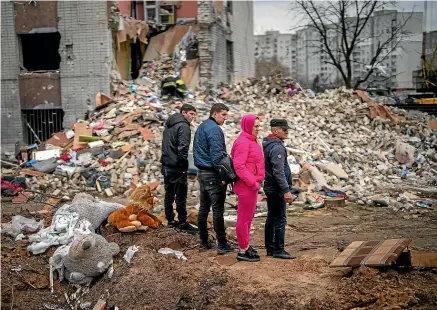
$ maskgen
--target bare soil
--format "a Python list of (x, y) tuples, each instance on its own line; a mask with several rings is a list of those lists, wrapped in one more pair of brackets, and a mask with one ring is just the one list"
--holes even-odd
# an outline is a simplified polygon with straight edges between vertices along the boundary
[[(437, 269), (413, 269), (329, 268), (329, 264), (351, 241), (407, 237), (412, 239), (412, 250), (437, 250), (437, 211), (431, 210), (415, 214), (398, 212), (383, 208), (361, 208), (349, 206), (342, 209), (309, 211), (289, 216), (286, 237), (287, 249), (298, 257), (294, 260), (286, 261), (265, 257), (263, 248), (263, 224), (266, 218), (255, 218), (253, 225), (252, 244), (259, 248), (262, 255), (261, 261), (256, 263), (237, 262), (235, 258), (236, 253), (218, 257), (214, 250), (199, 253), (197, 236), (189, 235), (164, 227), (142, 233), (122, 234), (112, 229), (101, 228), (108, 240), (118, 242), (122, 251), (115, 259), (115, 270), (112, 278), (93, 283), (87, 293), (77, 299), (82, 303), (89, 302), (93, 305), (102, 296), (107, 298), (109, 306), (116, 306), (120, 309), (171, 309), (175, 310), (192, 309), (312, 309), (437, 309)], [(52, 295), (48, 287), (48, 260), (54, 249), (33, 257), (26, 251), (27, 241), (13, 241), (2, 235), (1, 296), (1, 309), (70, 309), (65, 300), (64, 291), (70, 296), (78, 288), (55, 280), (55, 291)], [(183, 251), (188, 261), (178, 260), (175, 256), (158, 254), (157, 249), (168, 247)], [(140, 248), (129, 265), (122, 257), (130, 245), (136, 245)], [(2, 215), (2, 222), (9, 221), (8, 217)], [(235, 231), (229, 229), (231, 241)]]

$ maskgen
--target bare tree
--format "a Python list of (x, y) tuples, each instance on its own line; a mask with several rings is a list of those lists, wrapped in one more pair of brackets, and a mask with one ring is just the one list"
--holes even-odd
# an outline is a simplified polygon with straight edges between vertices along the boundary
[(256, 77), (271, 76), (271, 75), (282, 74), (283, 76), (287, 76), (290, 74), (289, 70), (285, 66), (281, 64), (277, 57), (274, 57), (270, 58), (260, 58), (256, 60), (255, 67), (255, 71)]
[[(401, 43), (409, 33), (403, 29), (412, 16), (412, 12), (406, 16), (402, 15), (401, 21), (397, 18), (390, 20), (384, 33), (374, 33), (372, 19), (373, 14), (390, 6), (394, 6), (394, 2), (366, 0), (360, 1), (345, 0), (341, 1), (324, 1), (300, 0), (294, 2), (293, 10), (295, 15), (301, 17), (300, 24), (306, 24), (296, 28), (305, 27), (317, 35), (311, 40), (317, 48), (317, 52), (325, 55), (322, 62), (334, 66), (338, 71), (344, 83), (347, 88), (357, 88), (363, 83), (368, 80), (378, 66), (383, 63), (392, 52), (401, 47)], [(360, 52), (358, 47), (366, 44), (369, 46), (370, 54), (366, 61), (360, 60), (354, 53)], [(365, 75), (354, 79), (353, 68), (354, 63), (368, 69)]]

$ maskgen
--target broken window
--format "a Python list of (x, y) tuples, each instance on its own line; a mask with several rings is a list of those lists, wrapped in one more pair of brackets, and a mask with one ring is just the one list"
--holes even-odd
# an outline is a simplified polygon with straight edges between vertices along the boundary
[(227, 1), (226, 6), (227, 12), (231, 13), (232, 15), (233, 13), (233, 6), (232, 1)]
[(226, 44), (227, 60), (227, 68), (228, 78), (228, 82), (232, 82), (232, 75), (234, 71), (234, 66), (233, 47), (233, 42), (228, 40), (226, 40)]
[(22, 110), (22, 116), (24, 132), (24, 140), (27, 144), (40, 143), (40, 141), (45, 141), (51, 138), (52, 134), (63, 130), (63, 126), (62, 126), (64, 114), (64, 110), (57, 108), (59, 109), (30, 109)]
[(44, 33), (22, 34), (20, 36), (21, 43), (22, 63), (24, 68), (29, 71), (59, 70), (61, 58), (58, 51), (60, 43), (60, 36), (59, 32), (54, 32), (52, 33)]

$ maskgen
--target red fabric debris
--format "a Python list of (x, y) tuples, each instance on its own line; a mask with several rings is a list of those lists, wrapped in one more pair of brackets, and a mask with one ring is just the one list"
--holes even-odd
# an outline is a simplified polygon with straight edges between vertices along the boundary
[(4, 180), (2, 176), (1, 178), (1, 192), (5, 194), (10, 196), (14, 196), (18, 194), (18, 192), (22, 191), (24, 189), (18, 184), (14, 184), (10, 182)]
[(106, 167), (109, 163), (107, 161), (100, 159), (98, 159), (98, 162), (101, 166)]
[(61, 160), (65, 162), (68, 162), (71, 158), (71, 156), (69, 154), (65, 153), (63, 154), (58, 158)]

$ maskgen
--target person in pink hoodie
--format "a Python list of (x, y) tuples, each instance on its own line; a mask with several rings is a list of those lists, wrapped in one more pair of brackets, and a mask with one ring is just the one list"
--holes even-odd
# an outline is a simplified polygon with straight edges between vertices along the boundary
[(249, 236), (251, 224), (256, 209), (258, 192), (260, 185), (264, 178), (265, 172), (263, 153), (262, 148), (257, 140), (257, 136), (260, 126), (260, 121), (256, 115), (249, 114), (243, 117), (241, 123), (242, 132), (233, 144), (231, 154), (235, 171), (239, 178), (234, 185), (234, 191), (238, 197), (238, 205), (236, 229), (236, 233), (239, 246), (239, 252), (237, 255), (237, 260), (250, 261), (259, 261), (260, 257), (256, 251), (249, 244)]

